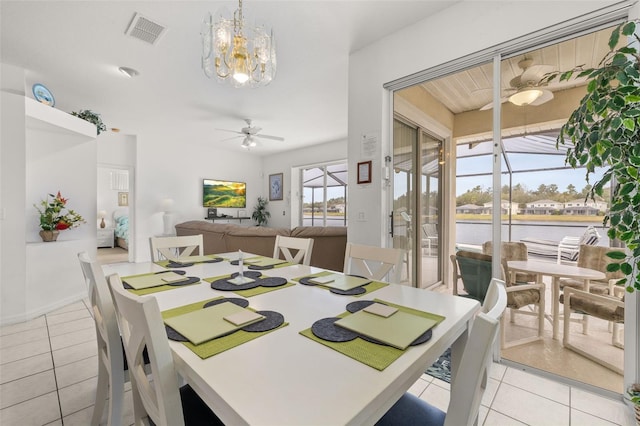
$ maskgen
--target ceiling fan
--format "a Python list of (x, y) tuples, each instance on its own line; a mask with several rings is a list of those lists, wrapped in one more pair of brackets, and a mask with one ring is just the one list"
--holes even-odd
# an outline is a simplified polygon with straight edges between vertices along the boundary
[(247, 126), (242, 128), (238, 131), (226, 129), (216, 129), (218, 130), (230, 132), (235, 133), (242, 136), (236, 136), (229, 139), (244, 137), (241, 147), (248, 149), (256, 146), (256, 138), (276, 140), (280, 141), (284, 141), (283, 137), (268, 135), (259, 132), (263, 129), (252, 125), (252, 119), (244, 119), (247, 125)]
[[(501, 98), (501, 104), (508, 101), (517, 106), (523, 106), (530, 105), (537, 106), (546, 103), (554, 98), (553, 93), (544, 87), (548, 84), (540, 84), (540, 80), (548, 73), (555, 71), (555, 67), (550, 65), (534, 65), (533, 59), (526, 56), (518, 62), (518, 66), (522, 69), (522, 73), (509, 81), (510, 87), (505, 91), (509, 93)], [(492, 108), (493, 102), (483, 106), (480, 110), (487, 110)]]

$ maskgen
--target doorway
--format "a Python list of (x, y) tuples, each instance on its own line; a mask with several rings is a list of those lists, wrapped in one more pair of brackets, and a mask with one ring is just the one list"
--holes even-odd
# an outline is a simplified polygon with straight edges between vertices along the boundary
[(403, 277), (403, 283), (420, 288), (428, 288), (442, 283), (443, 251), (439, 236), (441, 227), (440, 212), (444, 212), (441, 194), (441, 176), (443, 161), (443, 151), (444, 141), (397, 113), (394, 123), (393, 171), (392, 236), (393, 247), (403, 249), (405, 253)]
[(98, 247), (96, 259), (100, 265), (133, 261), (133, 253), (131, 245), (131, 223), (130, 219), (132, 206), (129, 201), (131, 192), (130, 190), (131, 182), (129, 169), (113, 165), (97, 165), (97, 208), (99, 222), (97, 226), (97, 243)]
[[(418, 207), (428, 181), (419, 177), (424, 163), (419, 143), (432, 128), (428, 121), (422, 128), (404, 114), (399, 115), (396, 101), (400, 97), (409, 104), (404, 110), (421, 112), (451, 132), (450, 158), (445, 156), (446, 168), (438, 173), (438, 187), (451, 185), (452, 191), (438, 191), (446, 201), (440, 203), (436, 223), (440, 224), (437, 236), (451, 235), (451, 243), (439, 241), (438, 254), (441, 260), (460, 249), (482, 251), (484, 242), (496, 240), (517, 242), (528, 237), (558, 241), (571, 234), (567, 225), (554, 223), (562, 219), (562, 210), (581, 197), (584, 205), (584, 170), (569, 169), (563, 164), (564, 154), (554, 146), (559, 129), (584, 93), (584, 82), (574, 81), (537, 88), (538, 98), (524, 103), (511, 96), (538, 82), (545, 72), (573, 67), (569, 61), (599, 61), (608, 49), (606, 45), (611, 28), (606, 28), (577, 37), (568, 37), (553, 44), (510, 53), (504, 58), (494, 52), (487, 53), (485, 62), (471, 67), (465, 66), (433, 77), (411, 87), (400, 87), (394, 91), (393, 141), (394, 189), (393, 203), (394, 245), (408, 249), (407, 274), (408, 282), (419, 282), (425, 268), (417, 265), (417, 251), (426, 249), (419, 246), (417, 228), (432, 223), (429, 213)], [(571, 383), (600, 388), (605, 392), (620, 394), (624, 391), (622, 375), (564, 348), (561, 340), (551, 338), (551, 322), (545, 322), (544, 338), (534, 343), (520, 345), (502, 352), (502, 358), (525, 367), (546, 372)], [(593, 319), (586, 334), (571, 326), (571, 339), (581, 340), (590, 350), (608, 358), (612, 355), (621, 367), (624, 351), (611, 343), (612, 332), (608, 324)], [(602, 225), (602, 215), (595, 205), (588, 209), (583, 205), (579, 212), (575, 208), (566, 221), (583, 222), (574, 229), (580, 235), (589, 224), (600, 225), (601, 245), (610, 245)], [(535, 332), (535, 324), (529, 324), (523, 316), (516, 316), (515, 324), (507, 321), (508, 339), (520, 333)], [(452, 285), (463, 286), (445, 273), (445, 285), (437, 287), (437, 291), (451, 291)], [(500, 77), (500, 99), (493, 100), (493, 76), (496, 72)], [(501, 214), (500, 238), (496, 237), (492, 217)], [(494, 160), (500, 163), (501, 183), (494, 184)], [(499, 109), (501, 128), (494, 132), (493, 108)], [(551, 299), (551, 280), (547, 279), (547, 307), (556, 301)], [(449, 218), (451, 226), (441, 226)], [(624, 336), (638, 336), (635, 331)], [(634, 340), (625, 344), (637, 345)], [(493, 197), (500, 190), (500, 198)]]

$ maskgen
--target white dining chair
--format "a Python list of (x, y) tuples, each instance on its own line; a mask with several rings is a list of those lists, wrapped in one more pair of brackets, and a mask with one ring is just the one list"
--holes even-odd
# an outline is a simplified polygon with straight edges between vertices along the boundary
[[(275, 241), (273, 258), (279, 258), (281, 252), (285, 261), (296, 264), (310, 265), (311, 258), (314, 241), (312, 238), (299, 238), (277, 235)], [(294, 249), (295, 255), (290, 251)]]
[(467, 342), (454, 380), (451, 386), (451, 395), (449, 405), (446, 413), (410, 393), (405, 393), (376, 424), (383, 426), (423, 425), (470, 426), (476, 424), (480, 405), (487, 381), (488, 371), (491, 361), (494, 344), (498, 334), (501, 317), (506, 307), (507, 300), (506, 287), (498, 280), (493, 280), (481, 311), (474, 319), (469, 338)]
[[(157, 426), (176, 426), (194, 424), (221, 425), (223, 424), (189, 385), (178, 387), (178, 379), (161, 314), (155, 298), (136, 296), (125, 290), (118, 275), (114, 274), (107, 277), (112, 292), (121, 329), (125, 352), (128, 361), (134, 406), (134, 421), (136, 425), (144, 424), (142, 419), (149, 418)], [(142, 353), (145, 346), (149, 352), (151, 375), (147, 376), (142, 359)]]
[(202, 233), (197, 235), (161, 237), (150, 237), (150, 241), (151, 257), (153, 262), (164, 260), (174, 260), (181, 256), (200, 255), (204, 254)]
[(98, 353), (98, 379), (96, 396), (91, 424), (96, 425), (100, 423), (105, 407), (108, 402), (108, 413), (107, 420), (109, 425), (118, 425), (122, 423), (124, 387), (126, 379), (124, 366), (122, 345), (113, 301), (101, 268), (96, 262), (91, 261), (87, 253), (82, 252), (77, 255), (88, 287), (88, 293), (96, 329), (96, 334)]
[(344, 273), (358, 275), (371, 279), (381, 281), (388, 281), (394, 283), (401, 283), (401, 270), (403, 250), (394, 248), (384, 248), (372, 246), (347, 243), (345, 252)]

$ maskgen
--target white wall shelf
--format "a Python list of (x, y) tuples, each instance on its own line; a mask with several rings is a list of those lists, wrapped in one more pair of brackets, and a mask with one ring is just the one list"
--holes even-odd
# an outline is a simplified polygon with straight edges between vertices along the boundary
[[(97, 133), (95, 125), (65, 112), (12, 92), (2, 92), (2, 134), (3, 164), (2, 177), (8, 181), (18, 173), (25, 177), (21, 184), (10, 186), (8, 191), (2, 193), (2, 205), (8, 207), (2, 222), (2, 247), (12, 249), (0, 251), (0, 262), (3, 284), (6, 279), (10, 286), (3, 286), (0, 310), (0, 324), (6, 324), (24, 321), (51, 311), (86, 296), (86, 289), (77, 258), (78, 251), (86, 251), (93, 258), (96, 253), (96, 227), (91, 225), (96, 217), (96, 140)], [(57, 242), (42, 242), (40, 238), (38, 213), (34, 207), (49, 194), (58, 192), (70, 200), (68, 206), (81, 214), (88, 223), (74, 229), (62, 231)]]
[(28, 128), (50, 132), (63, 133), (67, 138), (81, 142), (87, 142), (95, 139), (97, 134), (97, 130), (95, 125), (65, 112), (46, 105), (30, 98), (24, 98), (25, 105), (26, 127)]

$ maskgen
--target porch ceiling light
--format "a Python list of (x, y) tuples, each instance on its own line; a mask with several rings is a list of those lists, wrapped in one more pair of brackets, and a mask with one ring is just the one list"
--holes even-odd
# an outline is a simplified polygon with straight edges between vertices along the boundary
[(543, 94), (542, 90), (534, 88), (526, 88), (518, 91), (512, 95), (508, 98), (509, 102), (517, 106), (529, 105), (537, 99)]

